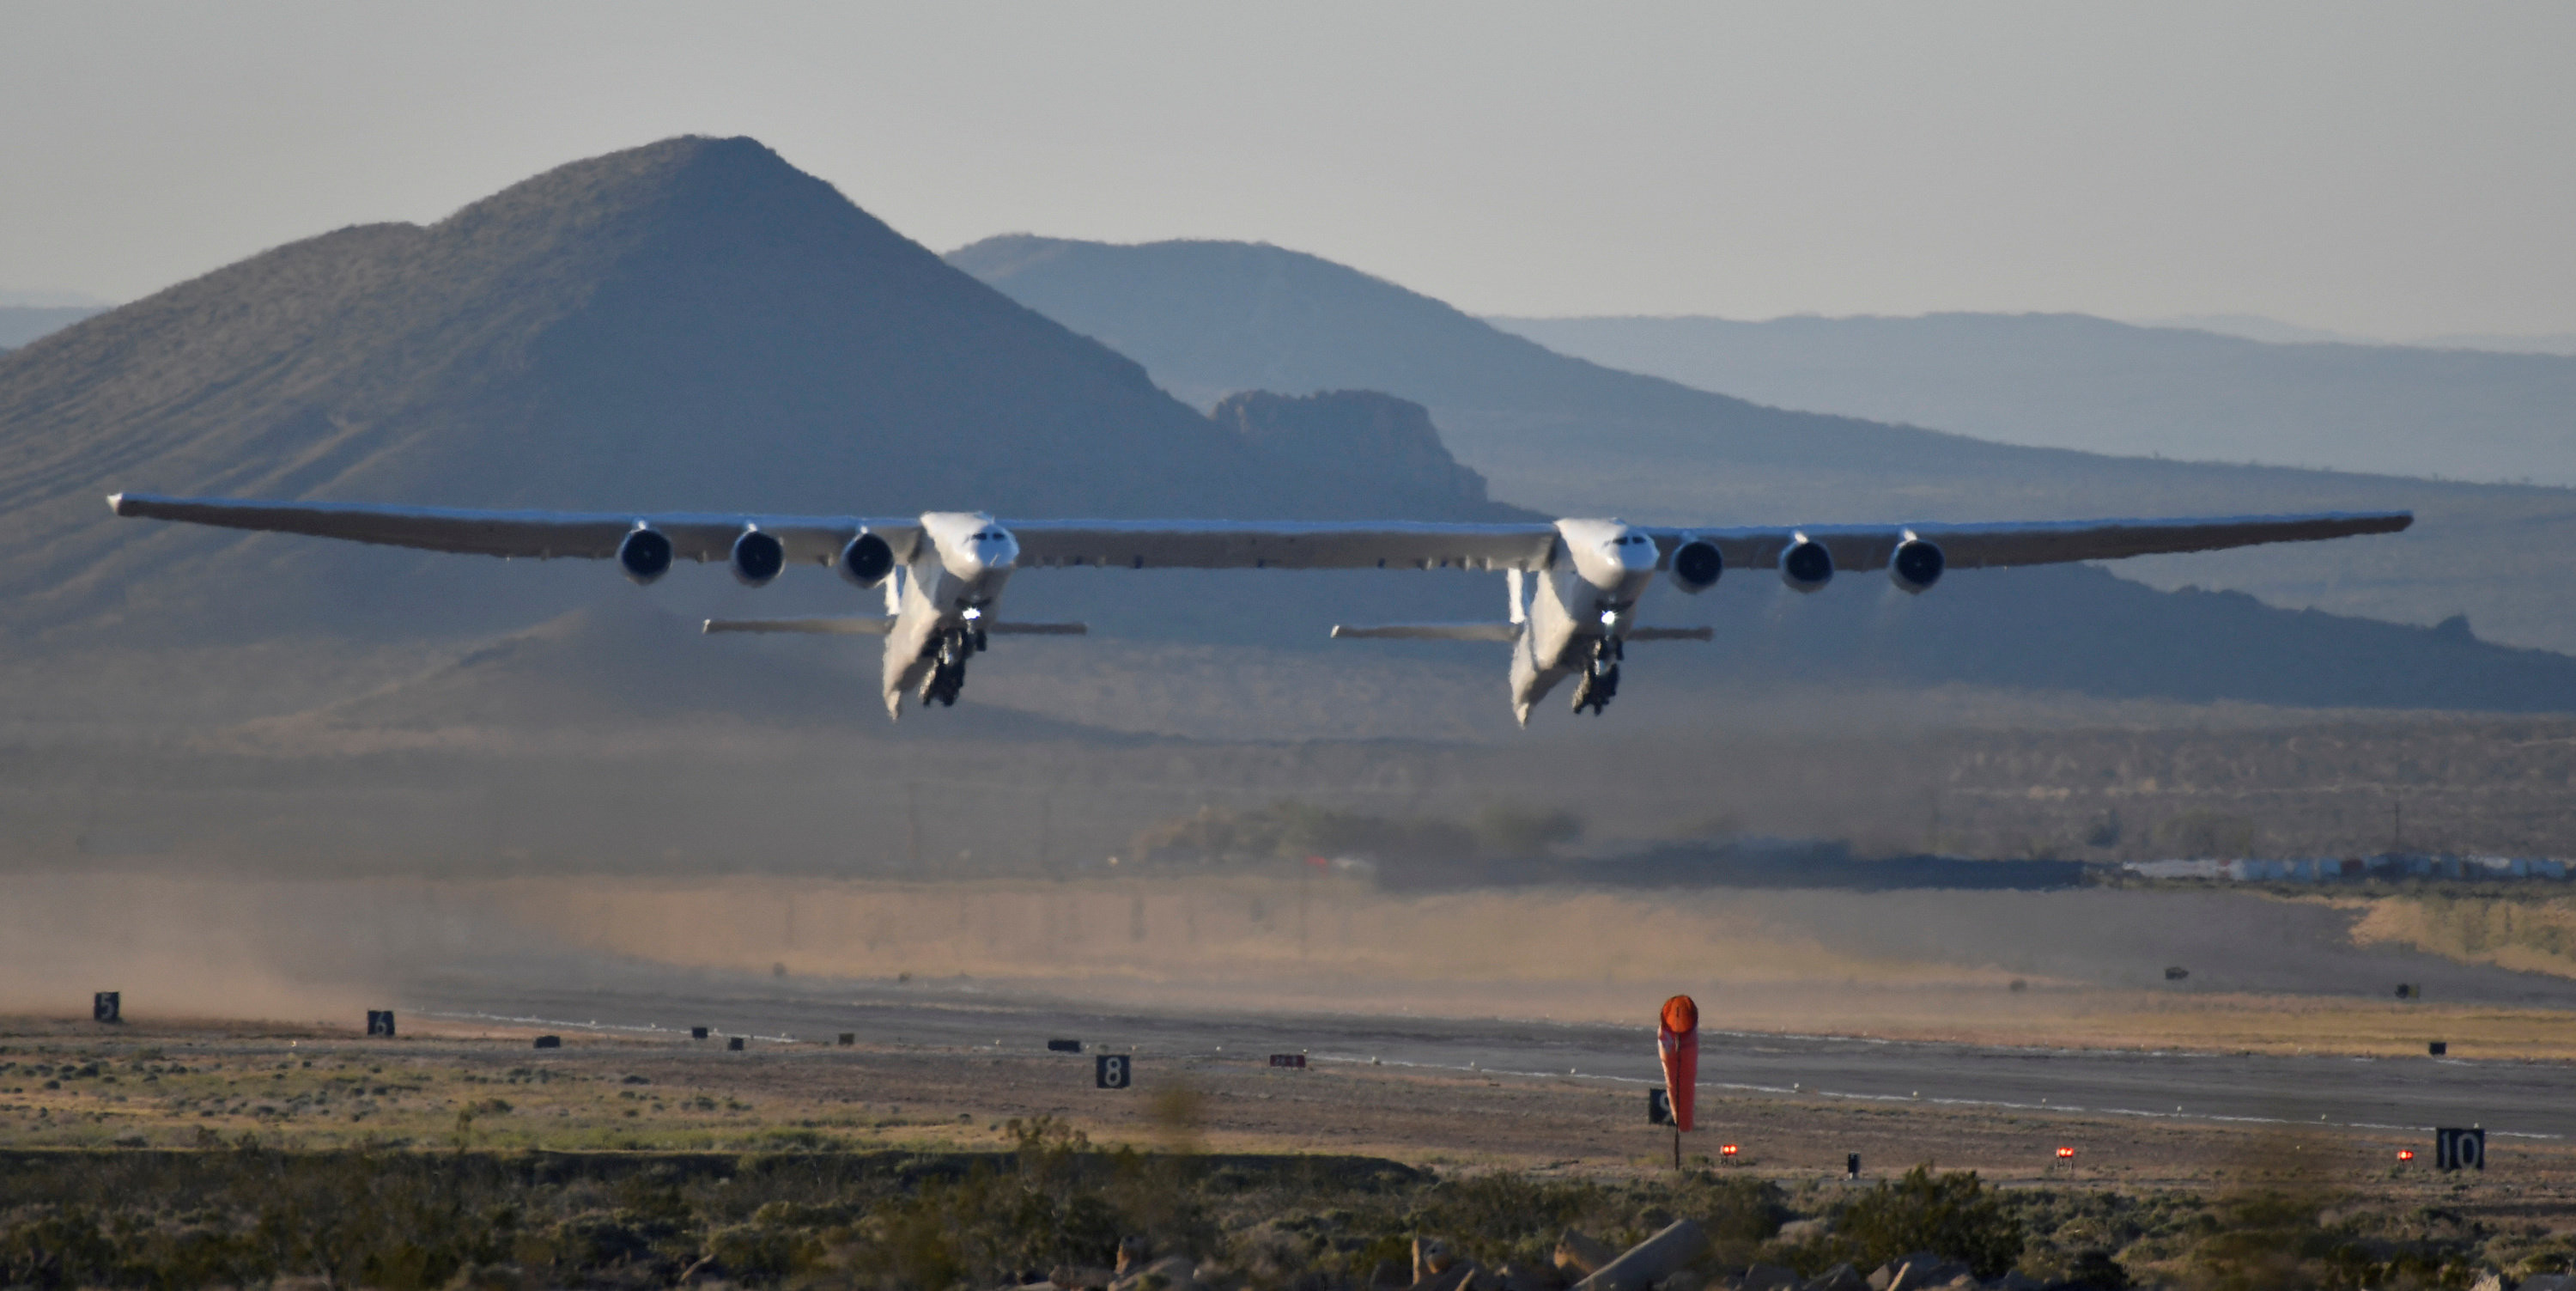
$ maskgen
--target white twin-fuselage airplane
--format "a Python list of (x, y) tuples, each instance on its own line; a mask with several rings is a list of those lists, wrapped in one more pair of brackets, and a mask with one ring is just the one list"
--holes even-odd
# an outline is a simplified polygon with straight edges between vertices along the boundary
[(250, 530), (286, 532), (440, 551), (515, 557), (612, 559), (639, 585), (658, 580), (677, 558), (726, 562), (743, 585), (765, 586), (792, 563), (831, 566), (853, 585), (884, 588), (884, 617), (707, 620), (707, 632), (813, 632), (884, 636), (883, 700), (895, 716), (909, 692), (926, 704), (954, 705), (969, 661), (993, 635), (1082, 633), (1082, 624), (1009, 623), (995, 614), (1012, 573), (1031, 567), (1362, 569), (1466, 569), (1504, 572), (1509, 587), (1506, 622), (1336, 626), (1334, 636), (1488, 640), (1511, 646), (1510, 695), (1518, 720), (1562, 681), (1576, 679), (1573, 709), (1599, 713), (1616, 692), (1627, 641), (1710, 638), (1710, 630), (1639, 627), (1636, 608), (1659, 572), (1686, 594), (1705, 592), (1727, 569), (1775, 569), (1790, 589), (1818, 592), (1840, 571), (1885, 571), (1900, 590), (1923, 593), (1949, 569), (2089, 561), (2402, 531), (2412, 523), (2409, 512), (2198, 519), (1768, 528), (1635, 526), (1603, 518), (1517, 524), (1028, 520), (1006, 525), (983, 513), (935, 512), (900, 520), (724, 514), (645, 515), (416, 508), (367, 504), (245, 501), (120, 493), (108, 499), (116, 514)]

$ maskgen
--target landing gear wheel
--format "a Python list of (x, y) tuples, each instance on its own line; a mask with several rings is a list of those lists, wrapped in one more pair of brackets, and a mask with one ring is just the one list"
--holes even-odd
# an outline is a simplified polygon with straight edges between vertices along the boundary
[(1573, 696), (1573, 711), (1579, 714), (1587, 709), (1598, 716), (1617, 693), (1620, 675), (1621, 642), (1606, 640), (1596, 644)]
[(968, 660), (977, 648), (982, 633), (969, 634), (961, 630), (945, 634), (923, 652), (934, 658), (933, 666), (923, 681), (920, 693), (921, 702), (925, 707), (933, 703), (953, 707), (962, 691)]

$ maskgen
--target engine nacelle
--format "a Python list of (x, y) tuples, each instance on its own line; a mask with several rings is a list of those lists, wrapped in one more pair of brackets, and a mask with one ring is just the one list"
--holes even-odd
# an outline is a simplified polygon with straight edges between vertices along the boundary
[(1936, 544), (1917, 538), (1910, 538), (1898, 546), (1892, 554), (1888, 569), (1890, 579), (1900, 589), (1910, 594), (1919, 594), (1938, 582), (1946, 568), (1946, 556)]
[(736, 580), (746, 587), (760, 587), (770, 582), (783, 570), (785, 555), (782, 543), (774, 536), (754, 528), (747, 528), (733, 543), (728, 563)]
[(1835, 568), (1830, 551), (1821, 543), (1800, 535), (1797, 541), (1782, 553), (1779, 566), (1783, 581), (1792, 589), (1801, 593), (1813, 593), (1825, 587), (1834, 576)]
[(860, 587), (872, 587), (882, 582), (895, 566), (895, 556), (889, 544), (881, 537), (872, 533), (862, 533), (845, 545), (838, 558), (838, 567), (843, 578)]
[(667, 536), (649, 527), (637, 526), (622, 539), (616, 551), (616, 558), (623, 573), (631, 581), (639, 585), (649, 585), (666, 573), (672, 564), (673, 548)]
[(1669, 563), (1673, 583), (1680, 591), (1695, 595), (1716, 584), (1722, 575), (1724, 568), (1723, 556), (1715, 545), (1704, 540), (1693, 538), (1686, 541), (1674, 550)]

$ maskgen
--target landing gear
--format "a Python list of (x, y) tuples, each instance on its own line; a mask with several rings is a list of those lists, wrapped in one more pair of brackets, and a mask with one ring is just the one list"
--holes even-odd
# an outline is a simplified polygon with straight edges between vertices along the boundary
[(1588, 709), (1598, 716), (1616, 694), (1620, 677), (1620, 662), (1624, 656), (1624, 643), (1615, 638), (1603, 637), (1595, 640), (1573, 696), (1572, 710), (1579, 714)]
[(922, 655), (933, 660), (933, 666), (922, 682), (920, 694), (921, 702), (925, 707), (935, 702), (943, 706), (953, 706), (962, 690), (968, 660), (987, 647), (986, 632), (979, 627), (951, 629), (942, 633), (926, 646)]

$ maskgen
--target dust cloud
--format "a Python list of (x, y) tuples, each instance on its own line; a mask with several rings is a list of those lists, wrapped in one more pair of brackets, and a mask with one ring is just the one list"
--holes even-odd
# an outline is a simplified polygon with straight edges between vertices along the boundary
[(6, 877), (8, 899), (0, 902), (0, 1011), (37, 1015), (87, 1015), (93, 991), (119, 991), (129, 1021), (208, 1019), (354, 1024), (368, 1008), (384, 1007), (422, 965), (463, 962), (510, 949), (511, 927), (434, 885), (397, 881), (303, 881), (192, 874), (19, 872)]
[[(2406, 1007), (2386, 998), (2385, 981), (2410, 980), (2448, 1002), (2555, 1009), (2576, 1003), (2576, 982), (2353, 943), (2353, 913), (2326, 903), (2217, 892), (1636, 890), (1556, 887), (1393, 892), (1351, 875), (1168, 875), (932, 881), (780, 875), (645, 876), (611, 873), (479, 878), (285, 878), (139, 869), (13, 874), (0, 917), (0, 1011), (79, 1016), (95, 990), (121, 990), (132, 1018), (191, 1016), (354, 1025), (370, 1007), (435, 1010), (469, 998), (503, 1006), (524, 991), (646, 998), (680, 980), (730, 981), (739, 989), (913, 991), (943, 1007), (1005, 997), (1123, 1008), (1641, 1023), (1640, 1004), (1680, 991), (1700, 998), (1712, 1028), (2061, 1043), (2415, 1045)], [(2179, 962), (2192, 976), (2168, 982), (2163, 968)]]
[(1647, 893), (1548, 889), (1392, 894), (1361, 880), (1238, 877), (928, 882), (739, 876), (655, 879), (613, 875), (454, 880), (290, 879), (139, 871), (17, 874), (0, 918), (0, 1009), (51, 1014), (85, 1009), (92, 990), (123, 990), (131, 1015), (346, 1021), (397, 1001), (413, 1005), (442, 978), (574, 973), (599, 980), (668, 969), (808, 979), (962, 981), (1108, 1002), (1577, 1018), (1624, 1017), (1639, 989), (1753, 990), (1822, 985), (2000, 994), (2002, 970), (1835, 946), (1795, 921), (1779, 926), (1729, 892)]
[(531, 879), (495, 885), (519, 917), (541, 920), (580, 944), (626, 957), (702, 968), (752, 970), (778, 965), (797, 975), (852, 978), (941, 977), (1046, 980), (1067, 988), (1154, 985), (1247, 998), (1314, 1003), (1455, 999), (1487, 1014), (1535, 989), (1577, 997), (1603, 987), (1625, 999), (1639, 983), (1864, 981), (1880, 985), (2003, 984), (1996, 971), (1833, 948), (1805, 929), (1742, 917), (1730, 892), (1656, 893), (1548, 889), (1395, 894), (1351, 878), (1207, 877), (935, 883), (762, 879), (653, 880), (605, 884), (572, 879)]

